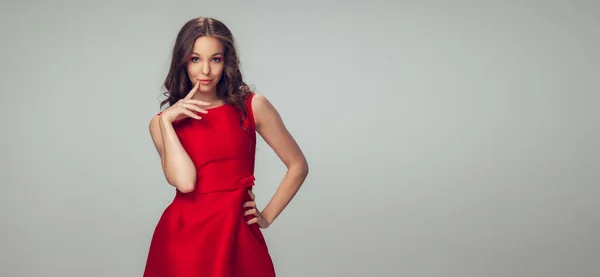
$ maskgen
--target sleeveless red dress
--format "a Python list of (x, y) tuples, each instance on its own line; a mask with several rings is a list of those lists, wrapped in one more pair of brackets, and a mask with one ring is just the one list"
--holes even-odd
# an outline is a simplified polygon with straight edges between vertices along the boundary
[(177, 190), (174, 199), (162, 214), (152, 237), (143, 277), (274, 277), (275, 273), (273, 264), (261, 231), (257, 224), (246, 224), (253, 216), (244, 216), (243, 213), (250, 208), (242, 208), (243, 203), (250, 200), (249, 192), (254, 184), (254, 171), (256, 138), (254, 118), (250, 102), (255, 94), (250, 94), (245, 103), (248, 115), (241, 126), (241, 112), (235, 106), (227, 104), (209, 109), (207, 114), (201, 114), (202, 120), (188, 118), (177, 122), (173, 125), (181, 143), (196, 166), (197, 172), (197, 180), (194, 192), (184, 193)]

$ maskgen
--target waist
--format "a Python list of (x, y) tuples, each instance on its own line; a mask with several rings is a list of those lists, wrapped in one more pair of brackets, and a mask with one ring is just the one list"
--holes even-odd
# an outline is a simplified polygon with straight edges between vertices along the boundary
[(255, 178), (252, 170), (247, 164), (237, 160), (221, 160), (207, 163), (199, 167), (196, 172), (196, 181), (194, 190), (188, 194), (208, 193), (212, 192), (236, 189), (252, 186), (254, 185)]

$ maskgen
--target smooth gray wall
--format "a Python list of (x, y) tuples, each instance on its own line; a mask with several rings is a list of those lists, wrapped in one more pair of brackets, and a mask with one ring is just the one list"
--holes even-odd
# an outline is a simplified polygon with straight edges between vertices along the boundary
[[(141, 276), (153, 227), (173, 196), (173, 189), (166, 184), (148, 132), (148, 121), (158, 110), (160, 87), (167, 70), (172, 43), (182, 23), (195, 16), (213, 16), (229, 25), (238, 40), (245, 79), (273, 102), (310, 160), (311, 172), (306, 184), (280, 218), (265, 233), (280, 277), (387, 276), (512, 276), (600, 276), (599, 156), (600, 4), (592, 1), (531, 2), (523, 1), (402, 2), (345, 4), (324, 1), (272, 2), (237, 1), (135, 2), (9, 2), (3, 3), (0, 13), (2, 108), (0, 221), (0, 277), (62, 276), (113, 277)], [(260, 208), (265, 206), (286, 170), (262, 140), (259, 145), (256, 191)]]

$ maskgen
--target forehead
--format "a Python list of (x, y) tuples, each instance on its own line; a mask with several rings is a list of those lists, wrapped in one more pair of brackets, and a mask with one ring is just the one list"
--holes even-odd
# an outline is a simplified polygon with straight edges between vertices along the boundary
[(224, 47), (221, 41), (214, 37), (207, 36), (203, 36), (196, 39), (193, 46), (193, 52), (202, 55), (212, 55), (216, 53), (223, 53)]

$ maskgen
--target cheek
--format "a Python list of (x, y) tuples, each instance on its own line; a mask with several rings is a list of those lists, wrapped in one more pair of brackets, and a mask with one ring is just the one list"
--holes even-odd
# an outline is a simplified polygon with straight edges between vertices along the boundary
[(187, 65), (186, 68), (187, 74), (189, 78), (192, 78), (193, 74), (194, 76), (193, 68), (191, 66)]
[(198, 68), (197, 64), (189, 63), (188, 63), (186, 67), (189, 75), (195, 75), (197, 73), (198, 69)]
[(218, 64), (217, 64), (213, 67), (214, 71), (213, 69), (215, 75), (221, 76), (223, 74), (224, 70), (224, 64), (222, 63)]

